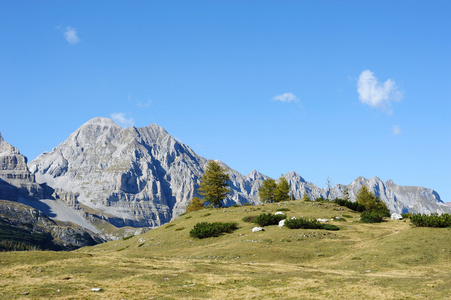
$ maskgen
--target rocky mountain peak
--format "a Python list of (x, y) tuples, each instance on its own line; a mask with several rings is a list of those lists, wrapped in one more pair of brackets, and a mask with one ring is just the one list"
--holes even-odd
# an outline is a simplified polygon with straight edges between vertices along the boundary
[(254, 170), (249, 173), (246, 177), (247, 180), (266, 180), (266, 176), (265, 176), (261, 173), (254, 169)]
[(20, 154), (19, 150), (15, 147), (5, 141), (0, 134), (0, 178), (8, 182), (12, 180), (24, 180), (32, 182), (34, 178), (30, 173), (27, 166), (27, 159), (24, 155)]
[(301, 182), (306, 182), (298, 173), (294, 171), (291, 171), (284, 176), (287, 180), (289, 182), (293, 180)]
[(0, 132), (0, 156), (5, 155), (19, 155), (20, 153), (18, 149), (5, 141)]

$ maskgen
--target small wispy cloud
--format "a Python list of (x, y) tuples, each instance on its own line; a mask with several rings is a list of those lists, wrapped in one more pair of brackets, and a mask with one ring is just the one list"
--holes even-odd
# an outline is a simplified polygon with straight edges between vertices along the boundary
[(113, 121), (122, 127), (127, 128), (134, 125), (134, 119), (130, 117), (127, 117), (125, 113), (113, 113), (109, 116), (113, 119)]
[(393, 128), (393, 135), (399, 135), (401, 134), (401, 130), (399, 126), (398, 125), (394, 125)]
[(359, 100), (364, 104), (371, 106), (371, 107), (380, 109), (387, 112), (388, 114), (392, 114), (391, 104), (392, 102), (402, 100), (403, 95), (398, 89), (395, 82), (391, 79), (389, 79), (382, 84), (378, 82), (378, 80), (370, 70), (364, 70), (360, 75), (357, 84), (357, 91), (359, 95)]
[(142, 103), (144, 102), (139, 101), (136, 105), (139, 107), (150, 107), (152, 102), (151, 100), (147, 100), (149, 101)]
[(287, 102), (288, 103), (293, 102), (297, 103), (300, 102), (299, 98), (294, 95), (293, 93), (289, 92), (279, 95), (273, 97), (272, 100), (273, 101)]
[(69, 44), (76, 44), (80, 42), (80, 40), (77, 34), (77, 32), (75, 28), (70, 27), (66, 27), (66, 28), (64, 32), (64, 36), (66, 40)]

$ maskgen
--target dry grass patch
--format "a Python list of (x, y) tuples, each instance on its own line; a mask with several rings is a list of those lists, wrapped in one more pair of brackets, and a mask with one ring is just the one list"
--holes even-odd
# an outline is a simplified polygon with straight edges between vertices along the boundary
[[(379, 224), (363, 224), (356, 220), (359, 214), (348, 211), (337, 211), (337, 205), (311, 202), (293, 201), (254, 207), (238, 207), (192, 212), (162, 227), (126, 240), (119, 240), (67, 253), (45, 252), (28, 252), (0, 253), (2, 272), (0, 279), (0, 291), (3, 299), (147, 299), (207, 299), (218, 298), (241, 299), (322, 299), (326, 298), (375, 299), (450, 299), (451, 269), (451, 229), (411, 228), (408, 221), (390, 221)], [(291, 209), (287, 212), (288, 217), (327, 218), (346, 215), (349, 222), (330, 222), (340, 227), (341, 231), (307, 230), (292, 230), (269, 225), (264, 232), (252, 233), (253, 224), (242, 221), (244, 217), (268, 212), (273, 213), (283, 207)], [(237, 222), (240, 228), (234, 232), (215, 238), (200, 239), (191, 238), (188, 233), (195, 224), (202, 221), (213, 222)], [(101, 292), (90, 292), (94, 287), (102, 288)]]

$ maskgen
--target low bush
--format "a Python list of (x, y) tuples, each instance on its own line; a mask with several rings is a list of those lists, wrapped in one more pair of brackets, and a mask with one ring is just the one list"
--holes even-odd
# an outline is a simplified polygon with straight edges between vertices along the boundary
[(196, 224), (190, 232), (190, 236), (192, 237), (201, 239), (211, 237), (217, 237), (225, 233), (230, 233), (237, 229), (238, 229), (238, 224), (233, 222), (229, 223), (216, 222), (212, 223), (205, 222), (201, 222)]
[(290, 211), (290, 209), (288, 208), (280, 208), (275, 211)]
[(317, 198), (316, 197), (315, 202), (324, 202), (322, 203), (327, 202), (331, 202), (329, 200), (324, 198), (322, 196)]
[(298, 219), (287, 219), (285, 223), (285, 226), (290, 229), (322, 229), (322, 225), (319, 221), (315, 220), (309, 220), (301, 218), (296, 218)]
[(264, 213), (259, 215), (252, 221), (263, 227), (265, 226), (274, 225), (278, 225), (278, 224), (281, 220), (286, 219), (286, 215), (276, 215), (269, 213), (266, 214)]
[(404, 218), (402, 219), (410, 219), (413, 215), (410, 211), (409, 213), (402, 214), (400, 215)]
[(243, 218), (242, 217), (242, 221), (247, 222), (256, 222), (254, 221), (256, 217), (257, 216), (247, 216)]
[(383, 217), (386, 216), (386, 212), (382, 210), (374, 210), (372, 211), (363, 211), (361, 214), (361, 221), (365, 223), (379, 223), (383, 222)]
[(333, 230), (337, 230), (341, 229), (338, 226), (330, 224), (324, 224), (316, 220), (309, 220), (301, 218), (297, 218), (299, 219), (289, 219), (285, 222), (285, 226), (290, 229), (316, 229)]
[(330, 224), (322, 224), (322, 229), (336, 231), (336, 230), (340, 230), (340, 228), (338, 226)]
[(365, 211), (365, 206), (360, 204), (356, 202), (351, 202), (351, 201), (338, 198), (337, 198), (333, 201), (337, 204), (341, 206), (344, 206), (352, 210), (356, 211), (361, 212)]
[(433, 227), (440, 228), (451, 227), (451, 214), (443, 214), (439, 215), (438, 213), (434, 213), (430, 215), (422, 214), (415, 214), (411, 216), (410, 215), (411, 224), (412, 226), (421, 227)]

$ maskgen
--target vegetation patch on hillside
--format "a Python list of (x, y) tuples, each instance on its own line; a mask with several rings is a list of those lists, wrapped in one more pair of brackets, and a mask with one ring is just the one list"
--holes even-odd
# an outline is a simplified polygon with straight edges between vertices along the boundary
[(238, 229), (238, 224), (233, 222), (228, 223), (218, 222), (211, 223), (205, 222), (200, 222), (202, 223), (197, 223), (194, 227), (190, 232), (190, 236), (196, 238), (202, 239), (212, 237), (217, 237), (225, 233), (230, 233), (237, 229)]

